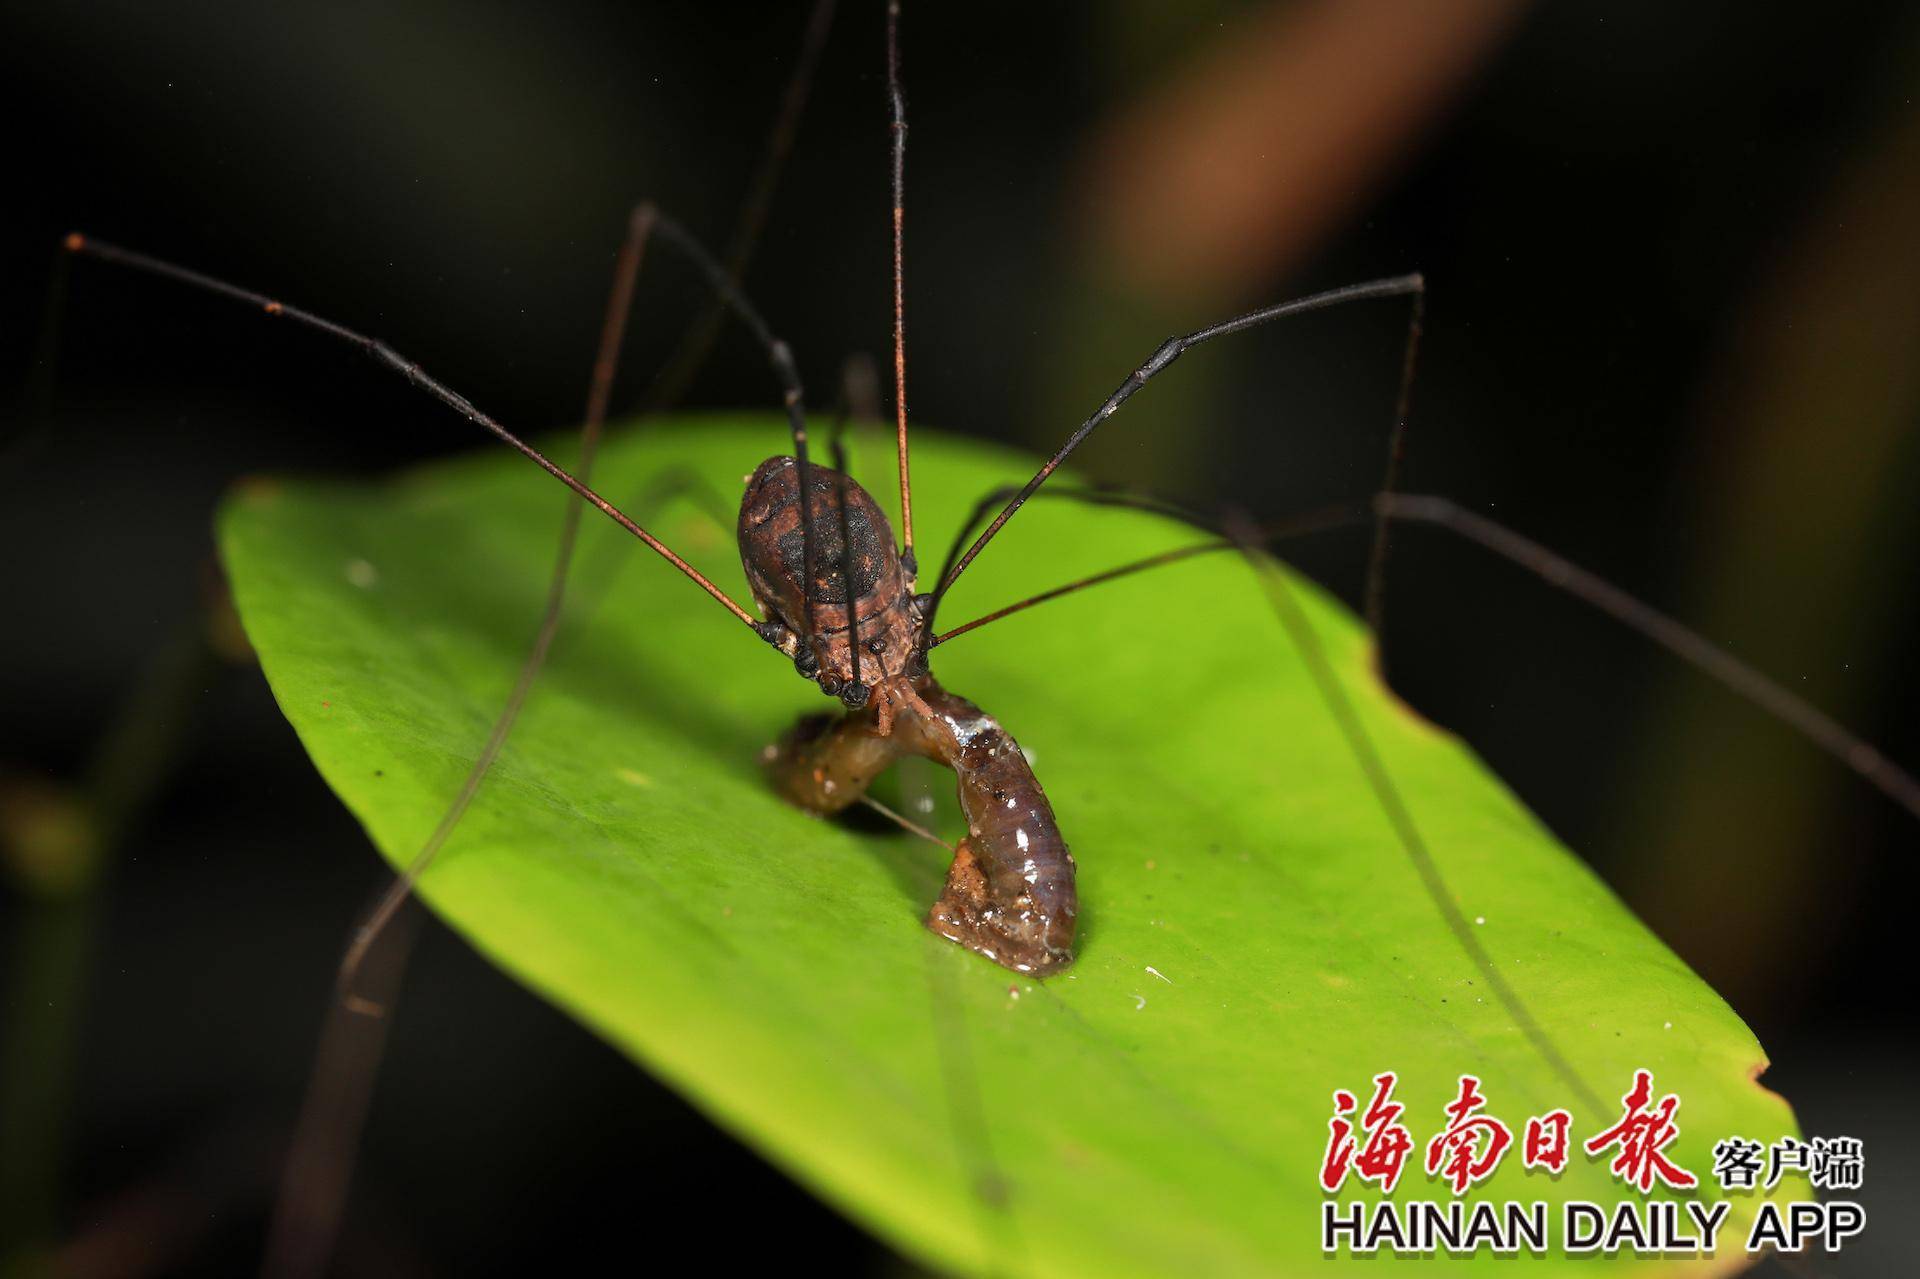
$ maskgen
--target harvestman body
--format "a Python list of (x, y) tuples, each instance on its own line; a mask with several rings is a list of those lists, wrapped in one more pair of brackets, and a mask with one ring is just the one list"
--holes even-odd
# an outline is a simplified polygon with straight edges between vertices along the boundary
[(1044, 974), (1071, 962), (1077, 911), (1073, 861), (1041, 786), (1017, 743), (976, 705), (941, 688), (927, 666), (927, 622), (884, 515), (870, 494), (841, 472), (814, 465), (803, 472), (797, 458), (777, 457), (762, 464), (749, 479), (739, 518), (739, 545), (754, 597), (769, 617), (761, 632), (807, 676), (851, 708), (837, 723), (810, 716), (769, 753), (769, 771), (782, 795), (813, 812), (836, 813), (859, 801), (874, 778), (903, 753), (921, 755), (953, 769), (968, 831), (957, 847), (946, 885), (926, 921), (936, 932), (1016, 971)]

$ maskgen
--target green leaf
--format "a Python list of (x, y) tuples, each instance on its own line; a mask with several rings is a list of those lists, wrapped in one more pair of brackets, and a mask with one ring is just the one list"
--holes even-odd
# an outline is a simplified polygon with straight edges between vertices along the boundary
[[(1672, 1155), (1717, 1199), (1710, 1149), (1723, 1136), (1769, 1140), (1796, 1130), (1787, 1104), (1753, 1082), (1766, 1059), (1742, 1022), (1460, 745), (1398, 704), (1371, 676), (1366, 635), (1339, 605), (1303, 581), (1293, 588), (1430, 853), (1440, 893), (1410, 857), (1256, 579), (1236, 556), (1205, 555), (1032, 610), (937, 650), (936, 674), (1002, 720), (1030, 752), (1079, 861), (1083, 914), (1078, 964), (1044, 984), (1016, 977), (922, 929), (948, 856), (892, 827), (825, 822), (783, 806), (762, 783), (756, 757), (798, 714), (832, 706), (745, 628), (625, 534), (589, 512), (571, 615), (535, 695), (473, 809), (422, 885), (431, 907), (492, 960), (623, 1049), (812, 1189), (909, 1253), (947, 1269), (1015, 1274), (1279, 1274), (1320, 1265), (1318, 1174), (1336, 1087), (1366, 1096), (1375, 1073), (1392, 1068), (1417, 1146), (1439, 1130), (1459, 1073), (1474, 1072), (1517, 1146), (1474, 1198), (1614, 1201), (1635, 1196), (1579, 1151), (1560, 1179), (1521, 1170), (1517, 1137), (1528, 1116), (1570, 1107), (1576, 1141), (1612, 1124), (1637, 1066), (1683, 1099)], [(393, 863), (406, 862), (437, 823), (509, 688), (540, 611), (563, 492), (502, 450), (371, 486), (254, 484), (228, 504), (221, 531), (237, 602), (275, 695), (323, 774)], [(942, 607), (949, 625), (1059, 581), (1192, 540), (1192, 533), (1136, 513), (1033, 502)], [(619, 501), (680, 470), (706, 478), (731, 506), (741, 478), (785, 439), (773, 419), (730, 417), (646, 428), (608, 444), (595, 482)], [(913, 455), (922, 556), (942, 553), (971, 501), (1034, 467), (1021, 455), (923, 432)], [(727, 587), (742, 581), (730, 531), (688, 497), (634, 513)], [(906, 803), (930, 784), (944, 805), (927, 819), (954, 834), (948, 779), (928, 768), (889, 793)], [(1713, 1270), (1736, 1264), (1758, 1197), (1738, 1195)], [(856, 471), (876, 494), (889, 493), (890, 451), (860, 437)], [(1395, 1198), (1449, 1199), (1416, 1164)], [(1625, 1256), (1620, 1270), (1665, 1274), (1701, 1263)], [(1554, 1259), (1541, 1268), (1589, 1271), (1602, 1261)]]

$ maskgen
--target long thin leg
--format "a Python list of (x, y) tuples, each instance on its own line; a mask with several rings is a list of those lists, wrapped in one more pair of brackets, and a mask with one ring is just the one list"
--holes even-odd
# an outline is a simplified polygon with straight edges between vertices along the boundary
[[(1210, 553), (1239, 549), (1239, 544), (1224, 535), (1217, 539), (1172, 549), (1068, 582), (1009, 604), (939, 634), (928, 643), (930, 649), (996, 621), (1087, 588)], [(1260, 546), (1269, 546), (1280, 540), (1353, 525), (1362, 515), (1349, 505), (1330, 505), (1286, 520), (1261, 524), (1255, 531)], [(1115, 501), (1111, 495), (1094, 495), (1099, 504), (1134, 506), (1132, 501)], [(1149, 503), (1138, 509), (1155, 510)], [(1062, 492), (1056, 496), (1081, 496)]]
[(1920, 782), (1872, 746), (1818, 709), (1677, 620), (1637, 600), (1616, 585), (1572, 563), (1547, 548), (1443, 497), (1383, 493), (1375, 501), (1375, 510), (1391, 519), (1433, 524), (1460, 535), (1505, 558), (1644, 635), (1798, 732), (1827, 754), (1846, 765), (1916, 817), (1920, 817)]
[[(1152, 494), (1115, 486), (1078, 486), (1065, 489), (1057, 485), (1046, 490), (1044, 496), (1058, 496), (1098, 505), (1113, 505), (1159, 514), (1210, 532), (1217, 531), (1215, 523), (1168, 500)], [(941, 580), (945, 580), (962, 551), (988, 513), (1021, 491), (1019, 486), (1001, 486), (989, 491), (979, 499), (958, 528), (942, 569)]]
[[(353, 932), (336, 976), (334, 999), (276, 1201), (263, 1271), (268, 1277), (322, 1273), (337, 1233), (371, 1090), (384, 1044), (384, 1027), (364, 1025), (368, 1017), (382, 1022), (406, 965), (413, 930), (388, 928), (463, 817), (506, 742), (551, 648), (561, 620), (583, 506), (567, 500), (546, 600), (536, 634), (510, 694), (460, 788), (427, 840)], [(653, 211), (644, 205), (634, 211), (618, 256), (591, 377), (577, 469), (582, 484), (588, 483), (601, 439), (636, 280), (654, 222)], [(361, 971), (380, 939), (386, 939), (376, 990), (362, 990)]]
[[(799, 474), (801, 498), (799, 503), (803, 537), (803, 576), (811, 584), (816, 543), (811, 500), (811, 472), (804, 404), (804, 393), (790, 347), (775, 334), (710, 252), (678, 223), (649, 204), (641, 206), (654, 217), (656, 233), (686, 256), (725, 304), (747, 328), (765, 350), (773, 373), (780, 382)], [(807, 635), (814, 633), (813, 600), (810, 588), (802, 591)], [(767, 632), (756, 626), (764, 638)]]
[[(336, 1000), (328, 1005), (314, 1064), (281, 1176), (260, 1271), (263, 1279), (317, 1279), (328, 1272), (358, 1149), (392, 1018), (365, 1016)], [(420, 914), (402, 910), (369, 953), (357, 979), (366, 1000), (391, 1008), (403, 978)]]
[[(759, 241), (777, 184), (790, 154), (835, 13), (836, 0), (818, 0), (813, 9), (749, 193), (736, 218), (724, 257), (726, 276), (738, 286), (743, 279)], [(707, 305), (675, 350), (646, 399), (643, 414), (652, 414), (676, 403), (704, 361), (726, 312), (723, 303), (716, 298)]]
[[(1397, 492), (1404, 455), (1411, 396), (1418, 353), (1424, 326), (1425, 293), (1421, 290), (1412, 293), (1409, 318), (1393, 424), (1388, 441), (1387, 460), (1380, 490), (1383, 495)], [(1380, 511), (1376, 517), (1364, 591), (1364, 617), (1375, 644), (1375, 659), (1380, 675), (1385, 676), (1384, 637), (1385, 575), (1390, 546), (1390, 518)]]
[[(385, 343), (366, 336), (331, 321), (270, 298), (171, 263), (72, 233), (63, 242), (66, 250), (161, 277), (254, 306), (270, 316), (288, 319), (358, 348), (423, 391), (521, 453), (663, 557), (742, 622), (761, 633), (755, 618), (712, 582), (654, 536), (573, 475), (549, 459), (463, 397), (436, 380)], [(759, 319), (748, 310), (752, 323)], [(784, 363), (791, 368), (790, 353)]]
[(903, 545), (901, 557), (910, 585), (917, 577), (917, 559), (914, 547), (906, 392), (904, 320), (904, 171), (907, 128), (900, 64), (899, 20), (900, 12), (899, 0), (889, 0), (886, 19), (887, 75), (890, 108), (891, 172), (893, 247), (892, 271), (894, 324), (893, 329), (898, 474)]
[(939, 601), (1004, 525), (1095, 428), (1115, 413), (1138, 390), (1192, 347), (1213, 339), (1235, 333), (1275, 320), (1350, 302), (1388, 297), (1416, 295), (1424, 292), (1424, 278), (1417, 273), (1348, 286), (1258, 310), (1162, 343), (1068, 438), (1025, 485), (1009, 499), (1001, 511), (939, 582), (924, 616), (927, 635), (934, 634), (932, 624)]
[[(737, 504), (727, 499), (705, 476), (689, 468), (675, 466), (653, 475), (634, 495), (633, 505), (664, 520), (672, 502), (685, 498), (710, 519), (725, 541), (733, 539)], [(605, 555), (586, 557), (575, 574), (575, 581), (569, 591), (569, 613), (575, 625), (590, 626), (600, 604), (605, 601), (610, 581), (622, 562), (616, 555), (617, 547), (610, 547)]]
[[(1552, 586), (1615, 618), (1803, 735), (1818, 748), (1863, 777), (1908, 812), (1920, 818), (1920, 782), (1863, 739), (1760, 672), (1738, 660), (1683, 623), (1639, 601), (1614, 584), (1574, 564), (1544, 546), (1441, 497), (1382, 492), (1371, 504), (1373, 518), (1433, 525), (1466, 538), (1520, 566)], [(1173, 549), (1074, 580), (1010, 604), (935, 636), (931, 644), (937, 645), (1043, 603), (1097, 585), (1204, 554), (1234, 548), (1238, 543), (1223, 534), (1221, 538)], [(1366, 523), (1368, 511), (1350, 506), (1333, 506), (1254, 530), (1250, 538), (1263, 547), (1280, 537)], [(1096, 493), (1093, 499), (1165, 514), (1155, 500)], [(1061, 496), (1077, 495), (1071, 490), (1058, 490)]]

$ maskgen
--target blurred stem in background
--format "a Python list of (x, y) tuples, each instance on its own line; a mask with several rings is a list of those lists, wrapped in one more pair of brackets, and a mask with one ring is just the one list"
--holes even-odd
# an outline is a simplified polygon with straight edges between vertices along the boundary
[[(1167, 42), (1191, 45), (1173, 73), (1133, 98), (1096, 133), (1081, 163), (1065, 237), (1074, 267), (1037, 345), (1036, 369), (1045, 371), (1029, 400), (1039, 409), (1031, 443), (1047, 449), (1161, 339), (1271, 300), (1290, 271), (1381, 185), (1500, 43), (1524, 8), (1523, 0), (1470, 0), (1444, 5), (1403, 5), (1394, 0), (1276, 4), (1226, 18), (1221, 6), (1131, 5), (1109, 56), (1120, 64), (1164, 66)], [(1178, 430), (1133, 430), (1122, 463), (1096, 452), (1075, 463), (1104, 478), (1154, 476), (1155, 487), (1176, 493), (1235, 463), (1210, 454), (1203, 441), (1218, 408), (1212, 394), (1232, 379), (1188, 377), (1155, 382), (1152, 415)], [(1209, 360), (1253, 360), (1258, 348), (1242, 344), (1209, 353)], [(1380, 271), (1418, 269), (1418, 263), (1380, 263)]]
[(4, 1004), (0, 1004), (0, 1273), (29, 1273), (73, 1224), (65, 1219), (70, 1105), (96, 925), (114, 849), (159, 790), (187, 742), (199, 696), (218, 672), (221, 659), (250, 661), (250, 651), (221, 588), (212, 608), (159, 649), (92, 753), (83, 781), (71, 787), (32, 775), (0, 775), (0, 879), (9, 894)]
[[(1740, 657), (1777, 676), (1831, 714), (1877, 740), (1896, 730), (1880, 714), (1875, 691), (1898, 674), (1898, 611), (1910, 608), (1920, 463), (1920, 257), (1912, 233), (1920, 223), (1920, 112), (1909, 107), (1816, 201), (1770, 276), (1759, 281), (1704, 388), (1697, 479), (1688, 487), (1698, 532), (1675, 595), (1682, 612), (1710, 637), (1744, 636)], [(1723, 694), (1675, 670), (1636, 775), (1619, 788), (1618, 887), (1638, 911), (1743, 1013), (1781, 1016), (1815, 994), (1823, 974), (1801, 961), (1831, 951), (1860, 894), (1873, 890), (1846, 823), (1861, 806), (1859, 784), (1838, 768), (1812, 766), (1811, 746), (1754, 715), (1728, 710)]]

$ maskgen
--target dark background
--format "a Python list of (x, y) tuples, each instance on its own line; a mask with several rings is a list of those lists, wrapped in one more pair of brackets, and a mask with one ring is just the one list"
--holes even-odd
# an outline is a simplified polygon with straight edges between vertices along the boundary
[[(0, 258), (0, 385), (8, 408), (0, 464), (0, 800), (16, 847), (58, 831), (117, 719), (173, 651), (191, 695), (161, 716), (165, 781), (104, 843), (90, 886), (57, 891), (15, 851), (0, 891), (7, 999), (1, 1102), (64, 1153), (9, 1189), (11, 1243), (54, 1244), (73, 1273), (180, 1273), (249, 1268), (346, 927), (382, 877), (357, 828), (313, 774), (254, 670), (197, 657), (218, 494), (255, 470), (371, 475), (477, 445), (471, 429), (354, 355), (225, 303), (80, 261), (68, 292), (48, 415), (45, 311), (60, 234), (77, 227), (247, 284), (385, 338), (508, 423), (539, 430), (575, 420), (625, 210), (648, 195), (720, 243), (752, 175), (806, 21), (803, 6), (511, 6), (469, 1), (372, 7), (71, 4), (0, 16), (0, 107), (10, 125)], [(1406, 483), (1488, 512), (1692, 623), (1910, 764), (1920, 760), (1914, 595), (1920, 471), (1920, 20), (1899, 3), (1514, 6), (1457, 5), (1458, 22), (1408, 22), (1415, 6), (908, 5), (910, 402), (921, 422), (1048, 448), (1164, 336), (1282, 296), (1417, 267), (1432, 287)], [(1753, 1025), (1808, 1133), (1867, 1138), (1869, 1232), (1831, 1271), (1890, 1274), (1914, 1256), (1891, 1211), (1914, 1194), (1913, 1023), (1904, 998), (1916, 821), (1778, 725), (1591, 612), (1437, 531), (1400, 538), (1389, 592), (1388, 661), (1402, 696), (1471, 743)], [(341, 1273), (511, 1272), (692, 1234), (740, 1265), (812, 1256), (883, 1271), (901, 1265), (595, 1040), (429, 928), (396, 1021), (339, 1258)], [(1406, 312), (1382, 303), (1273, 328), (1188, 357), (1087, 446), (1085, 470), (1263, 516), (1367, 494), (1378, 481)], [(747, 284), (826, 403), (845, 355), (889, 349), (886, 144), (879, 7), (844, 4)], [(1302, 92), (1271, 137), (1323, 143), (1248, 229), (1215, 237), (1195, 222), (1233, 193), (1130, 175), (1116, 155), (1194, 160), (1200, 127), (1163, 153), (1132, 145), (1197, 97), (1237, 120), (1228, 62), (1268, 47)], [(701, 300), (684, 270), (649, 269), (620, 402), (635, 405)], [(759, 356), (730, 334), (706, 363), (687, 404), (776, 405)], [(1299, 563), (1354, 600), (1365, 546), (1355, 535), (1300, 544)], [(1455, 69), (1378, 116), (1392, 60)], [(36, 1060), (61, 1086), (27, 1090)]]

